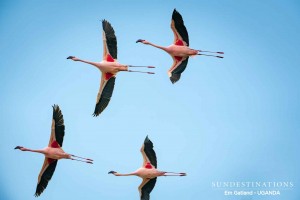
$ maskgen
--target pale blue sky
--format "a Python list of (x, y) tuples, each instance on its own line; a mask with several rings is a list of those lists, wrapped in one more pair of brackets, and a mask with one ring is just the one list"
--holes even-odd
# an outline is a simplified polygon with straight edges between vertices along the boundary
[[(278, 197), (256, 196), (252, 199), (299, 199), (299, 151), (300, 109), (299, 105), (300, 45), (300, 3), (296, 1), (206, 1), (199, 0), (181, 1), (58, 1), (16, 1), (1, 0), (0, 5), (0, 83), (1, 97), (0, 112), (1, 130), (0, 199), (10, 200), (33, 199), (38, 176), (43, 162), (44, 156), (12, 150), (17, 145), (33, 148), (42, 148), (48, 144), (52, 114), (51, 104), (59, 104), (64, 115), (66, 128), (64, 148), (67, 152), (93, 158), (96, 163), (89, 165), (67, 160), (59, 161), (54, 175), (47, 188), (39, 199), (55, 200), (66, 199), (138, 199), (137, 188), (142, 180), (136, 177), (115, 177), (108, 175), (107, 171), (130, 172), (141, 166), (142, 160), (139, 150), (146, 135), (153, 141), (158, 160), (158, 168), (162, 170), (188, 172), (188, 177), (159, 178), (150, 199), (209, 199), (213, 200), (234, 199), (251, 199), (243, 197), (224, 197), (222, 191), (211, 188), (211, 181), (293, 181), (296, 188), (283, 191)], [(118, 41), (118, 61), (125, 64), (157, 66), (154, 76), (124, 72), (118, 74), (112, 101), (99, 118), (92, 118), (101, 75), (97, 69), (87, 65), (66, 60), (67, 56), (74, 55), (84, 59), (102, 61), (102, 19), (108, 20), (114, 27)], [(174, 40), (169, 24), (174, 7), (181, 13), (188, 31), (192, 48), (225, 51), (225, 60), (202, 57), (191, 58), (188, 65), (179, 82), (172, 85), (167, 75), (167, 69), (172, 65), (172, 59), (165, 52), (134, 42), (141, 38), (163, 45), (169, 45)]]

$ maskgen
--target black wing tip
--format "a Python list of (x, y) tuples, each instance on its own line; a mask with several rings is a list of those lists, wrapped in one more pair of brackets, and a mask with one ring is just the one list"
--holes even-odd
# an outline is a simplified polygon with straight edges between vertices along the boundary
[(107, 20), (103, 19), (102, 22), (102, 26), (103, 30), (104, 30), (107, 23), (109, 23)]
[(105, 110), (108, 105), (109, 101), (108, 102), (104, 102), (105, 104), (103, 105), (102, 103), (102, 107), (100, 101), (103, 102), (102, 98), (103, 99), (102, 97), (99, 102), (96, 104), (95, 109), (93, 115), (93, 117), (97, 117)]
[(35, 197), (39, 197), (41, 193), (37, 193), (37, 191), (34, 195)]
[(144, 141), (145, 146), (146, 145), (150, 144), (151, 148), (153, 148), (153, 144), (151, 140), (149, 139), (148, 135), (147, 135)]
[(59, 117), (61, 115), (62, 119), (63, 117), (62, 112), (60, 108), (57, 104), (55, 104), (52, 106), (53, 110), (53, 117), (58, 117), (56, 115), (58, 114)]
[(97, 117), (105, 110), (109, 103), (110, 99), (108, 99), (108, 100), (104, 98), (100, 98), (99, 102), (96, 104), (95, 109), (93, 115), (93, 117)]
[(145, 142), (151, 141), (148, 136), (149, 135), (147, 135), (144, 141)]
[(174, 83), (178, 82), (173, 79), (172, 78), (171, 76), (170, 80), (172, 84), (176, 84)]
[(180, 13), (175, 9), (177, 8), (174, 8), (172, 16), (173, 17), (177, 15), (181, 16), (182, 17)]
[(60, 105), (54, 104), (52, 107), (54, 112), (61, 112), (61, 110), (59, 106)]
[(36, 191), (34, 195), (35, 197), (39, 197), (44, 191), (46, 188), (48, 183), (47, 182), (46, 187), (41, 186), (37, 186)]
[(104, 31), (106, 25), (110, 26), (112, 29), (112, 26), (110, 22), (105, 19), (102, 20), (102, 26)]
[(109, 23), (106, 19), (102, 19), (101, 22), (102, 20), (102, 24)]
[(53, 110), (57, 111), (61, 111), (61, 110), (58, 104), (55, 104), (52, 106)]
[(175, 83), (180, 79), (181, 75), (179, 74), (172, 74), (171, 78), (170, 76), (170, 81), (171, 81), (173, 85)]
[(93, 117), (97, 117), (101, 114), (99, 113), (93, 113), (92, 115)]

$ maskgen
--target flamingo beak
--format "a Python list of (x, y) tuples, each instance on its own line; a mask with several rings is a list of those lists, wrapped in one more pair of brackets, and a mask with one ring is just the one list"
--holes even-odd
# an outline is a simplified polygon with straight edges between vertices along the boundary
[(23, 147), (19, 146), (17, 146), (13, 149), (21, 149)]
[(71, 56), (67, 57), (67, 59), (71, 59), (75, 57), (74, 56)]
[(145, 41), (146, 40), (140, 39), (139, 38), (136, 42), (136, 43)]
[(113, 174), (117, 172), (114, 171), (109, 171), (108, 174)]

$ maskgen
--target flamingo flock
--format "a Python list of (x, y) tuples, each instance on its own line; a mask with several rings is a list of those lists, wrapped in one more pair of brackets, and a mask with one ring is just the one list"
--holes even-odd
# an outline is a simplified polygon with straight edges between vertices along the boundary
[[(94, 111), (93, 116), (97, 117), (105, 110), (109, 103), (113, 93), (117, 72), (133, 72), (149, 74), (154, 74), (154, 72), (130, 70), (139, 67), (148, 68), (156, 68), (150, 65), (140, 66), (121, 64), (117, 61), (117, 41), (114, 29), (108, 21), (102, 20), (103, 35), (103, 56), (101, 62), (95, 62), (83, 60), (73, 56), (69, 56), (68, 59), (85, 63), (93, 66), (99, 69), (101, 73), (101, 78), (99, 91), (96, 100), (96, 105)], [(73, 160), (90, 164), (93, 164), (93, 159), (82, 157), (67, 153), (62, 148), (65, 131), (64, 118), (61, 110), (58, 105), (54, 105), (53, 110), (51, 132), (49, 143), (44, 149), (31, 149), (16, 145), (15, 149), (31, 152), (43, 154), (45, 157), (43, 165), (38, 177), (35, 195), (37, 197), (41, 195), (46, 188), (54, 173), (58, 160), (63, 159)], [(173, 84), (179, 80), (187, 65), (189, 57), (199, 55), (216, 57), (217, 58), (222, 58), (224, 57), (216, 54), (225, 54), (222, 52), (216, 52), (193, 49), (189, 47), (189, 36), (182, 17), (178, 11), (174, 8), (171, 21), (171, 28), (174, 34), (174, 43), (167, 47), (160, 46), (149, 42), (143, 39), (136, 40), (136, 43), (141, 43), (158, 48), (168, 53), (173, 58), (173, 64), (168, 71), (169, 78)], [(158, 177), (165, 176), (186, 176), (186, 173), (182, 172), (178, 173), (174, 172), (161, 171), (157, 169), (157, 161), (156, 154), (153, 148), (153, 144), (147, 135), (140, 150), (143, 158), (142, 166), (135, 171), (130, 173), (124, 174), (113, 171), (107, 173), (116, 176), (137, 176), (142, 178), (142, 182), (138, 188), (141, 200), (150, 200), (150, 194), (155, 186)], [(204, 52), (213, 54), (202, 54)]]

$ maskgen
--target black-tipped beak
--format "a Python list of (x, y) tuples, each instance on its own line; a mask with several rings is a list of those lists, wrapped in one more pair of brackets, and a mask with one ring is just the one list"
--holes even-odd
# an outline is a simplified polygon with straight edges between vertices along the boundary
[(136, 42), (137, 43), (145, 41), (142, 39), (138, 39)]
[(67, 59), (71, 59), (75, 57), (74, 56), (71, 56), (67, 57)]
[(109, 171), (108, 174), (113, 174), (117, 172), (114, 171)]
[(21, 146), (17, 146), (13, 149), (18, 149), (23, 148)]

